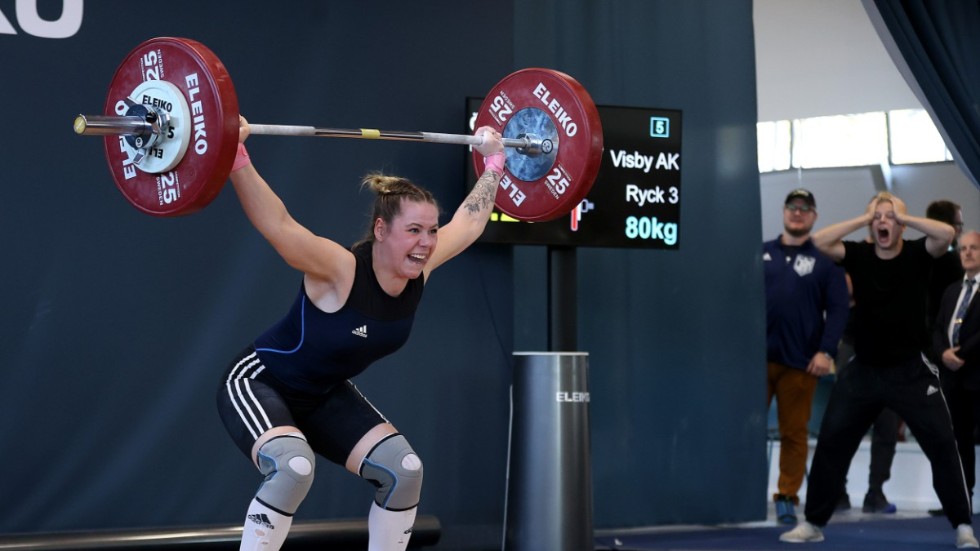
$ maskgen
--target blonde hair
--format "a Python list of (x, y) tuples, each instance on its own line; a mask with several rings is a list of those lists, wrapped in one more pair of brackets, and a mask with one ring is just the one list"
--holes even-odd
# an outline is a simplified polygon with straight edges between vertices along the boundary
[(362, 180), (362, 186), (371, 190), (376, 196), (368, 229), (362, 241), (374, 242), (374, 222), (379, 218), (387, 224), (391, 224), (394, 218), (401, 213), (402, 200), (431, 204), (438, 209), (438, 204), (431, 192), (416, 185), (408, 179), (396, 176), (386, 175), (379, 172), (367, 174)]
[(882, 191), (877, 193), (872, 197), (871, 202), (882, 201), (887, 201), (893, 203), (893, 199), (895, 196), (891, 193), (886, 191)]

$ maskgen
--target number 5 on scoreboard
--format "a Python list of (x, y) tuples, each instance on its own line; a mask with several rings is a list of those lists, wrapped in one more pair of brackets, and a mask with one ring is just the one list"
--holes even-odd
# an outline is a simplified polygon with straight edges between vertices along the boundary
[(657, 138), (668, 138), (670, 135), (670, 122), (668, 118), (662, 117), (650, 117), (650, 136)]

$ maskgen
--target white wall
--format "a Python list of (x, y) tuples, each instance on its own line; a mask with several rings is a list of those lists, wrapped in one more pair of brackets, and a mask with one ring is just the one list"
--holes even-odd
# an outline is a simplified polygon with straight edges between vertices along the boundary
[(909, 165), (892, 167), (893, 191), (907, 202), (912, 212), (924, 215), (926, 206), (933, 200), (940, 198), (948, 199), (961, 205), (964, 218), (964, 229), (980, 230), (980, 192), (954, 163), (938, 163), (940, 164), (921, 166)]
[(896, 68), (878, 37), (860, 0), (755, 0), (753, 6), (755, 30), (759, 121), (789, 120), (798, 118), (917, 108), (921, 105)]

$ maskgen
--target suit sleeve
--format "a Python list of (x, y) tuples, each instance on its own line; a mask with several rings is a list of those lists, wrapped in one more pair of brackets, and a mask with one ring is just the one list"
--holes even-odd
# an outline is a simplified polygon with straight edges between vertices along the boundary
[[(966, 314), (960, 333), (960, 349), (957, 354), (962, 359), (969, 364), (976, 364), (980, 363), (980, 305), (971, 302)], [(955, 296), (958, 297), (959, 286), (957, 285)], [(974, 296), (973, 300), (974, 302), (978, 299)]]

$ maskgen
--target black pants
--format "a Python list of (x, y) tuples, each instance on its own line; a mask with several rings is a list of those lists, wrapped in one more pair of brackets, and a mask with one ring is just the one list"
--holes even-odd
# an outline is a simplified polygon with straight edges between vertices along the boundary
[(890, 409), (884, 409), (875, 421), (872, 431), (872, 436), (868, 483), (870, 491), (882, 492), (884, 483), (889, 480), (891, 468), (896, 451), (898, 432), (901, 420), (897, 414)]
[(975, 430), (980, 424), (980, 390), (966, 388), (962, 371), (953, 371), (941, 367), (940, 375), (943, 391), (948, 401), (955, 434), (966, 476), (966, 481), (971, 497), (975, 486)]
[[(883, 484), (890, 479), (890, 473), (896, 451), (898, 432), (901, 420), (897, 414), (890, 409), (884, 408), (873, 424), (871, 438), (869, 473), (868, 474), (868, 492), (883, 492)], [(838, 377), (843, 377), (846, 369), (854, 364), (847, 363), (838, 370)]]
[(946, 514), (953, 526), (971, 523), (971, 502), (958, 452), (952, 424), (937, 372), (917, 357), (898, 364), (878, 367), (863, 364), (855, 358), (835, 384), (825, 411), (809, 476), (805, 512), (808, 521), (818, 526), (826, 525), (833, 513), (843, 490), (850, 463), (863, 437), (884, 408), (891, 408), (905, 421), (931, 464), (934, 488)]

